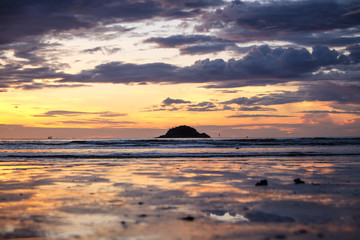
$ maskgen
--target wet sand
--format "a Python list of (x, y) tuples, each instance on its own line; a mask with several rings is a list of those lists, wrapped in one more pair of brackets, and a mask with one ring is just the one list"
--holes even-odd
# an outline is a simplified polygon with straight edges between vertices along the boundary
[[(54, 160), (53, 159), (0, 161), (0, 238), (37, 239), (260, 239), (357, 239), (360, 234), (360, 164), (351, 157), (330, 157), (326, 160), (313, 158), (289, 159), (279, 161), (275, 158), (211, 159), (134, 159)], [(268, 186), (255, 186), (258, 181), (267, 179)], [(299, 178), (306, 183), (295, 184), (295, 178)]]

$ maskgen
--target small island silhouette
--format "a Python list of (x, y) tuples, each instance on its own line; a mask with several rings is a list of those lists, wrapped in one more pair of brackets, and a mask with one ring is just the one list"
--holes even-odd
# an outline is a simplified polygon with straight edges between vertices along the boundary
[(158, 138), (211, 138), (208, 134), (204, 133), (200, 133), (194, 128), (184, 125), (176, 127), (175, 127), (168, 130), (166, 134), (164, 135), (159, 136)]

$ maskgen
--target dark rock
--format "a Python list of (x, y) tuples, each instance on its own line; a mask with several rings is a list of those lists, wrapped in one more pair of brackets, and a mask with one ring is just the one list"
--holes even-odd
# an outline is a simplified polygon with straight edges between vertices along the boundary
[(168, 130), (166, 134), (164, 135), (159, 136), (158, 138), (211, 138), (210, 136), (205, 133), (200, 133), (195, 129), (191, 127), (183, 125), (181, 126), (175, 127)]
[(268, 181), (266, 180), (261, 180), (261, 181), (256, 183), (255, 186), (267, 186), (268, 185)]
[(303, 184), (306, 183), (299, 178), (297, 178), (295, 179), (294, 180), (295, 184)]
[(192, 216), (189, 216), (181, 218), (181, 220), (188, 221), (193, 221), (196, 219)]

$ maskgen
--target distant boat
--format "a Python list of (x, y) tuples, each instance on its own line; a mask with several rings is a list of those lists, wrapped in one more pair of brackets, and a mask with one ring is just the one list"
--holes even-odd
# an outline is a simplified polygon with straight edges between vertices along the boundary
[(48, 136), (48, 139), (52, 139), (52, 136)]

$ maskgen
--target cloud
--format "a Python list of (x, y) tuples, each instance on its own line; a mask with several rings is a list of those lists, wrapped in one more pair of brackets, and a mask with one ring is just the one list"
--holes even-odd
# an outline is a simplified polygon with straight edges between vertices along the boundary
[(143, 42), (148, 43), (157, 43), (159, 47), (167, 48), (171, 48), (180, 47), (180, 54), (184, 55), (188, 54), (189, 55), (201, 54), (212, 53), (223, 51), (229, 48), (236, 48), (236, 44), (234, 42), (211, 36), (207, 35), (175, 35), (167, 37), (155, 37), (147, 39)]
[(156, 105), (146, 108), (145, 111), (180, 111), (197, 112), (218, 111), (235, 110), (232, 107), (208, 101), (203, 101), (198, 103), (194, 103), (180, 99), (172, 99), (168, 97), (168, 98), (163, 101), (161, 105)]
[(34, 115), (32, 116), (37, 117), (52, 117), (65, 116), (70, 117), (84, 115), (99, 115), (102, 117), (113, 117), (126, 116), (128, 115), (123, 113), (105, 112), (91, 112), (73, 111), (55, 110), (51, 111), (48, 111), (42, 114)]
[(351, 60), (355, 63), (360, 63), (360, 44), (356, 44), (358, 45), (352, 45), (347, 48), (348, 51), (350, 51), (350, 55), (349, 56)]
[(327, 123), (332, 123), (332, 119), (330, 117), (328, 113), (321, 113), (317, 112), (319, 113), (308, 113), (300, 117), (301, 121), (303, 124), (316, 125)]
[(96, 47), (94, 48), (86, 49), (81, 51), (82, 53), (86, 53), (93, 54), (97, 52), (101, 52), (103, 54), (109, 54), (107, 55), (113, 54), (119, 51), (121, 51), (121, 48), (116, 48), (100, 47)]
[(188, 8), (196, 8), (209, 7), (223, 5), (225, 1), (221, 0), (180, 0), (176, 1), (170, 0), (161, 0), (159, 1), (165, 3), (168, 5), (175, 7), (184, 6)]
[(98, 26), (103, 23), (108, 24), (113, 23), (137, 21), (156, 17), (171, 18), (191, 17), (199, 14), (199, 9), (208, 7), (222, 5), (224, 2), (220, 0), (194, 0), (179, 1), (157, 0), (121, 0), (123, 1), (109, 0), (100, 1), (94, 0), (86, 0), (82, 1), (72, 0), (53, 1), (39, 0), (19, 0), (15, 1), (0, 1), (1, 16), (0, 27), (1, 34), (0, 39), (0, 44), (22, 41), (26, 38), (40, 36), (47, 33), (54, 32), (59, 32), (83, 28), (93, 28)]
[(65, 88), (82, 87), (86, 87), (89, 85), (81, 84), (56, 84), (42, 83), (38, 83), (34, 82), (36, 83), (24, 84), (22, 84), (14, 88), (20, 89), (18, 88), (25, 90), (34, 90), (46, 88)]
[(80, 52), (84, 53), (88, 53), (92, 54), (99, 51), (102, 51), (102, 48), (100, 47), (94, 47), (96, 48), (86, 49)]
[(211, 102), (205, 101), (197, 104), (193, 104), (188, 106), (187, 111), (194, 112), (194, 111), (198, 112), (209, 111), (217, 111), (222, 110), (224, 109), (219, 109), (218, 106)]
[(127, 116), (127, 114), (125, 113), (119, 113), (107, 111), (103, 112), (97, 112), (94, 114), (98, 114), (102, 117), (118, 117)]
[(223, 51), (231, 47), (235, 47), (236, 45), (233, 43), (213, 43), (209, 44), (206, 44), (196, 45), (185, 47), (180, 49), (180, 54), (185, 55), (187, 54), (188, 55), (205, 54), (218, 52)]
[(357, 36), (358, 28), (352, 28), (348, 29), (335, 29), (330, 31), (314, 33), (304, 33), (300, 35), (280, 37), (279, 40), (291, 42), (298, 44), (310, 46), (319, 45), (324, 45), (328, 46), (341, 47), (356, 44), (360, 42), (360, 37)]
[[(308, 39), (313, 38), (308, 33), (321, 33), (341, 29), (349, 29), (359, 26), (358, 21), (360, 14), (358, 2), (354, 0), (345, 1), (329, 0), (319, 0), (317, 1), (307, 0), (301, 1), (276, 1), (254, 2), (231, 1), (224, 8), (220, 8), (210, 13), (203, 15), (203, 22), (197, 28), (197, 30), (202, 30), (219, 29), (218, 36), (228, 39), (240, 41), (278, 40), (284, 38), (290, 40), (298, 37), (307, 36)], [(354, 34), (349, 37), (356, 37)], [(313, 36), (314, 40), (318, 36)], [(332, 41), (328, 37), (327, 41)], [(334, 38), (339, 39), (338, 35)]]
[(89, 112), (85, 112), (69, 111), (63, 111), (59, 110), (57, 111), (49, 111), (43, 114), (39, 115), (32, 115), (35, 117), (49, 117), (66, 116), (76, 116), (80, 115), (89, 114)]
[(42, 0), (38, 1), (30, 0), (20, 0), (18, 1), (0, 1), (0, 8), (2, 11), (0, 25), (0, 29), (2, 33), (0, 39), (0, 44), (10, 43), (16, 41), (20, 41), (29, 36), (37, 36), (48, 32), (52, 30), (60, 31), (79, 28), (82, 27), (90, 27), (89, 23), (82, 21), (74, 15), (66, 11), (74, 6), (75, 1), (48, 1)]
[(360, 115), (360, 111), (341, 111), (331, 110), (333, 111), (325, 110), (314, 110), (310, 111), (302, 111), (298, 113), (304, 113), (309, 114), (307, 113), (314, 114), (347, 114), (356, 115)]
[(168, 48), (172, 48), (184, 45), (192, 44), (197, 43), (212, 42), (218, 38), (214, 38), (216, 37), (205, 35), (172, 35), (174, 36), (164, 37), (154, 37), (144, 40), (145, 43), (156, 43), (161, 47)]
[(117, 127), (112, 125), (115, 125), (121, 124), (122, 125), (135, 124), (135, 122), (127, 121), (117, 121), (105, 119), (99, 118), (94, 118), (96, 119), (84, 120), (79, 120), (65, 121), (61, 121), (57, 123), (68, 124), (74, 124), (78, 125), (87, 124), (98, 124), (100, 125), (109, 124), (113, 126), (113, 127)]
[(329, 82), (301, 86), (298, 91), (284, 91), (280, 93), (263, 94), (251, 97), (242, 97), (236, 98), (223, 102), (223, 104), (235, 104), (243, 106), (262, 106), (277, 105), (300, 102), (307, 101), (325, 101), (334, 102), (342, 104), (360, 104), (360, 86), (356, 84), (357, 85), (342, 85)]
[(56, 72), (56, 70), (52, 68), (48, 67), (25, 67), (19, 64), (8, 64), (0, 68), (0, 83), (6, 86), (11, 87), (22, 87), (22, 85), (26, 84), (30, 85), (34, 83), (34, 79), (61, 79), (70, 75), (60, 72)]
[(180, 99), (173, 99), (168, 97), (167, 99), (166, 97), (166, 99), (162, 101), (162, 105), (165, 106), (169, 106), (173, 104), (181, 104), (190, 103), (192, 102)]
[(247, 106), (243, 106), (241, 107), (237, 110), (242, 111), (277, 111), (276, 109), (272, 108), (268, 108), (257, 106), (253, 106), (251, 107)]
[[(116, 62), (105, 63), (97, 66), (93, 69), (84, 70), (77, 74), (67, 74), (57, 71), (52, 67), (39, 67), (25, 68), (20, 64), (8, 64), (0, 68), (0, 82), (3, 87), (20, 87), (25, 84), (27, 89), (36, 89), (44, 87), (55, 87), (54, 82), (60, 86), (68, 87), (68, 85), (60, 85), (65, 83), (122, 83), (126, 84), (133, 83), (213, 83), (203, 87), (207, 88), (225, 88), (247, 86), (256, 86), (294, 81), (327, 80), (357, 80), (360, 76), (359, 63), (359, 46), (355, 45), (348, 48), (349, 54), (345, 55), (340, 52), (324, 46), (314, 46), (311, 52), (304, 48), (299, 49), (278, 47), (273, 49), (266, 45), (254, 47), (242, 58), (237, 60), (233, 59), (226, 61), (222, 59), (211, 60), (207, 59), (196, 61), (193, 65), (182, 67), (164, 63), (155, 63), (139, 64)], [(51, 84), (35, 84), (33, 79), (54, 79)]]
[(275, 115), (259, 114), (239, 114), (235, 115), (231, 115), (226, 117), (229, 118), (283, 118), (294, 117), (296, 116), (282, 115)]
[[(140, 83), (144, 82), (161, 83), (190, 83), (219, 82), (237, 80), (236, 86), (250, 86), (292, 81), (301, 79), (308, 80), (312, 79), (312, 74), (323, 67), (331, 66), (335, 68), (351, 61), (351, 57), (342, 55), (336, 51), (323, 46), (318, 46), (314, 47), (311, 53), (306, 49), (284, 48), (280, 47), (273, 49), (266, 45), (252, 48), (243, 58), (238, 60), (232, 59), (225, 61), (221, 59), (210, 60), (208, 59), (196, 61), (193, 65), (186, 67), (178, 67), (170, 64), (160, 63), (136, 64), (117, 62), (112, 62), (96, 66), (95, 69), (82, 71), (80, 74), (66, 77), (61, 82), (124, 83)], [(323, 78), (327, 77), (332, 78), (328, 75), (323, 75)], [(319, 74), (316, 79), (321, 78)]]
[[(35, 67), (41, 66), (51, 68), (61, 69), (68, 66), (67, 64), (59, 63), (58, 64), (56, 56), (52, 56), (52, 61), (50, 62), (45, 59), (44, 55), (45, 53), (53, 52), (55, 47), (62, 46), (58, 43), (47, 43), (43, 42), (38, 39), (34, 39), (30, 40), (24, 41), (14, 44), (10, 44), (0, 45), (0, 59), (3, 60), (5, 67), (8, 65), (20, 65), (21, 67), (26, 64)], [(9, 53), (13, 52), (13, 57)], [(6, 52), (9, 54), (5, 54)]]

